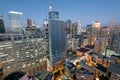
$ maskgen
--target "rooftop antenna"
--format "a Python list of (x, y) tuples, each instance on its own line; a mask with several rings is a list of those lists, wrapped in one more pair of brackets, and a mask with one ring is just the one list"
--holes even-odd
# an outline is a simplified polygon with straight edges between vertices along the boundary
[(52, 11), (53, 11), (52, 2), (49, 7), (49, 10)]

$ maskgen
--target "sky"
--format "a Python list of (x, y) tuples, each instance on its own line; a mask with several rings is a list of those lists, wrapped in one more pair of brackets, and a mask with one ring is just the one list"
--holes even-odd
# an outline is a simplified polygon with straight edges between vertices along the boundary
[(6, 27), (9, 27), (9, 23), (8, 14), (9, 11), (14, 11), (21, 12), (23, 13), (22, 18), (22, 23), (25, 28), (26, 24), (26, 19), (29, 18), (36, 22), (37, 25), (42, 26), (43, 22), (44, 19), (48, 18), (49, 5), (52, 3), (53, 7), (53, 10), (58, 11), (60, 19), (64, 20), (65, 21), (69, 19), (73, 21), (71, 22), (74, 22), (78, 20), (80, 20), (82, 24), (82, 26), (84, 26), (88, 24), (92, 24), (95, 20), (100, 21), (102, 26), (109, 26), (111, 20), (113, 19), (115, 20), (115, 24), (120, 24), (120, 0), (1, 0), (0, 3), (0, 12), (3, 16), (4, 18), (4, 22)]

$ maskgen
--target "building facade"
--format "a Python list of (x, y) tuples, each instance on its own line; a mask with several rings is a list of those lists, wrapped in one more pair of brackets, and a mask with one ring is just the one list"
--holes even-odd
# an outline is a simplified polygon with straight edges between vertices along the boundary
[(17, 34), (22, 34), (23, 32), (22, 25), (21, 16), (22, 18), (22, 13), (20, 12), (11, 11), (7, 13), (9, 14), (9, 16), (10, 28), (11, 26), (10, 30), (12, 30), (9, 32)]
[(0, 59), (2, 62), (3, 67), (4, 71), (4, 73), (5, 75), (10, 73), (11, 72), (15, 71), (20, 70), (24, 71), (31, 75), (33, 75), (36, 71), (41, 70), (47, 70), (47, 66), (46, 51), (45, 53), (46, 49), (45, 43), (43, 39), (43, 38), (37, 35), (33, 36), (34, 35), (29, 35), (13, 34), (1, 34), (0, 37)]
[(59, 67), (61, 67), (64, 60), (65, 60), (65, 56), (67, 51), (66, 46), (66, 33), (65, 28), (64, 21), (63, 21), (59, 19), (59, 15), (58, 15), (59, 13), (53, 10), (52, 7), (53, 6), (50, 6), (49, 17), (48, 21), (47, 18), (44, 22), (45, 32), (45, 36), (47, 43), (47, 48), (48, 46), (47, 51), (47, 69), (51, 71), (51, 70), (53, 71), (59, 69)]
[(0, 15), (0, 33), (5, 33), (5, 28), (4, 24), (3, 17), (4, 16)]

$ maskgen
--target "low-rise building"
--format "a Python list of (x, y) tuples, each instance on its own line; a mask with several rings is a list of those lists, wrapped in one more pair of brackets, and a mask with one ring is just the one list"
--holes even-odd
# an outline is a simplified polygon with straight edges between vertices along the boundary
[(83, 48), (81, 48), (76, 50), (77, 56), (81, 56), (84, 55), (89, 51), (91, 50), (81, 47)]
[(76, 80), (93, 80), (94, 78), (94, 74), (90, 72), (89, 71), (84, 69), (85, 68), (82, 68), (76, 71)]
[(70, 62), (66, 62), (63, 66), (64, 71), (66, 75), (72, 78), (75, 76), (75, 72), (76, 68), (75, 65)]
[(110, 80), (120, 80), (120, 64), (111, 64), (108, 69), (108, 75), (110, 78)]
[(52, 72), (48, 71), (38, 71), (40, 72), (36, 72), (34, 76), (37, 80), (54, 80), (54, 76)]

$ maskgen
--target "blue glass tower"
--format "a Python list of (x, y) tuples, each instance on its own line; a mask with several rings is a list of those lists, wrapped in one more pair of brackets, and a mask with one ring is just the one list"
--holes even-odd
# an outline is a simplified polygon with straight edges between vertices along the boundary
[(59, 17), (59, 13), (53, 10), (51, 5), (50, 8), (48, 22), (48, 33), (47, 31), (48, 35), (48, 40), (47, 38), (48, 42), (48, 46), (49, 46), (47, 53), (48, 51), (48, 61), (47, 59), (48, 70), (54, 70), (62, 63), (65, 58), (66, 50), (66, 37), (65, 26), (64, 21), (60, 20)]

